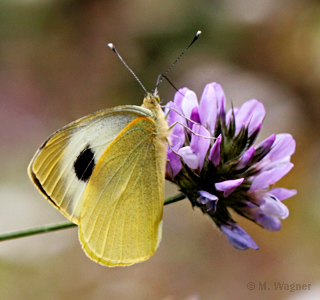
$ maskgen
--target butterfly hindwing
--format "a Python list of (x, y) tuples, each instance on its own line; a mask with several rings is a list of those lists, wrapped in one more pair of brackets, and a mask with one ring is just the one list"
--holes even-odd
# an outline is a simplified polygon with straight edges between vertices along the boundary
[(167, 156), (158, 153), (164, 153), (166, 146), (165, 142), (159, 140), (156, 133), (156, 125), (154, 119), (147, 117), (140, 117), (130, 122), (106, 149), (98, 161), (89, 180), (85, 193), (85, 200), (82, 207), (79, 225), (79, 237), (85, 251), (89, 257), (98, 262), (110, 266), (128, 265), (148, 259), (156, 250), (161, 238), (164, 191), (164, 168)]
[(80, 212), (83, 204), (85, 190), (94, 169), (101, 156), (109, 145), (123, 129), (126, 126), (133, 120), (142, 116), (150, 116), (150, 110), (136, 106), (126, 106), (104, 110), (80, 119), (64, 127), (50, 136), (37, 152), (31, 162), (28, 169), (29, 175), (42, 194), (49, 200), (68, 218), (75, 223), (79, 223)]

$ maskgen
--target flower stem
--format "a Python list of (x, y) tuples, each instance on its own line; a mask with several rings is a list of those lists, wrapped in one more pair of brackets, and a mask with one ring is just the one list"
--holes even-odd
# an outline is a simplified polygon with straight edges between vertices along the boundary
[(164, 205), (167, 205), (172, 203), (177, 202), (186, 198), (185, 194), (181, 193), (178, 194), (167, 198), (166, 198), (164, 202)]
[[(23, 230), (15, 231), (2, 234), (0, 234), (0, 241), (2, 241), (19, 238), (22, 237), (34, 235), (42, 233), (64, 229), (77, 226), (78, 225), (74, 223), (69, 221), (53, 224), (49, 224), (37, 227), (30, 228)], [(185, 195), (181, 193), (174, 196), (170, 197), (169, 197), (165, 200), (164, 205), (170, 204), (184, 199)]]
[(28, 236), (39, 234), (62, 229), (73, 227), (78, 225), (70, 221), (64, 221), (64, 222), (53, 224), (49, 224), (41, 226), (30, 228), (23, 230), (16, 231), (5, 233), (0, 235), (0, 241), (8, 240)]

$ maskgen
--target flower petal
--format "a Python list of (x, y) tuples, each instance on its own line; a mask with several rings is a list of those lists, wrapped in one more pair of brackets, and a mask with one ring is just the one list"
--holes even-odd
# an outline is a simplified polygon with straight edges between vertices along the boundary
[(229, 225), (221, 224), (220, 227), (221, 231), (226, 235), (229, 242), (232, 246), (236, 248), (241, 250), (245, 250), (249, 248), (255, 249), (259, 249), (257, 245), (251, 237), (239, 226), (235, 224), (233, 225)]
[(194, 124), (193, 129), (194, 133), (198, 134), (196, 135), (195, 135), (191, 133), (191, 138), (190, 147), (195, 154), (196, 154), (198, 158), (199, 168), (202, 169), (208, 150), (210, 146), (210, 139), (208, 138), (203, 138), (206, 137), (210, 137), (210, 134), (208, 130), (204, 127), (200, 125)]
[(182, 168), (182, 164), (179, 156), (175, 154), (175, 153), (171, 151), (172, 152), (168, 152), (167, 156), (168, 160), (166, 166), (166, 178), (173, 179), (179, 173)]
[(215, 129), (217, 117), (223, 112), (224, 114), (225, 107), (225, 95), (223, 90), (220, 84), (213, 82), (214, 83), (206, 84), (205, 88), (201, 97), (199, 108), (199, 112), (201, 124), (208, 128), (211, 133), (213, 133)]
[(192, 111), (194, 108), (199, 106), (197, 97), (195, 93), (193, 91), (189, 90), (185, 93), (185, 97), (184, 97), (182, 102), (181, 105), (183, 115), (187, 117), (188, 118), (190, 118)]
[(241, 128), (249, 126), (248, 127), (249, 135), (261, 124), (265, 116), (265, 112), (264, 105), (260, 102), (254, 99), (248, 101), (243, 104), (237, 113), (235, 117), (236, 121), (236, 135), (241, 129)]
[(255, 149), (254, 146), (252, 146), (246, 151), (245, 151), (241, 157), (240, 161), (237, 167), (235, 168), (238, 170), (242, 169), (246, 167), (251, 163), (255, 153)]
[(296, 144), (294, 139), (293, 139), (292, 135), (288, 134), (277, 134), (275, 140), (273, 149), (270, 151), (270, 155), (271, 155), (273, 159), (271, 160), (278, 160), (283, 158), (284, 157), (290, 156), (295, 152), (295, 148)]
[(288, 163), (287, 165), (274, 168), (270, 170), (260, 172), (259, 174), (252, 179), (252, 183), (250, 189), (250, 191), (255, 190), (266, 190), (270, 188), (270, 186), (274, 184), (290, 171), (292, 169), (293, 165), (292, 163)]
[[(198, 107), (194, 107), (191, 113), (190, 118), (193, 121), (197, 123), (200, 123), (199, 109)], [(191, 125), (195, 124), (193, 123), (189, 122), (191, 123)], [(192, 126), (189, 126), (191, 128), (192, 130)]]
[(211, 149), (210, 150), (209, 157), (208, 157), (212, 162), (215, 166), (217, 166), (219, 165), (221, 160), (220, 151), (220, 147), (222, 140), (222, 136), (221, 133), (215, 141)]
[(269, 193), (273, 195), (281, 201), (282, 201), (293, 196), (297, 194), (297, 191), (295, 189), (291, 189), (291, 190), (284, 188), (282, 188), (278, 187), (280, 188), (275, 188), (271, 189)]
[(240, 211), (245, 215), (259, 224), (265, 229), (269, 231), (277, 231), (281, 229), (281, 222), (278, 217), (270, 216), (267, 215), (261, 210), (259, 206), (257, 206), (250, 202), (248, 202), (246, 207), (241, 208)]
[(255, 147), (257, 152), (261, 158), (262, 157), (265, 156), (270, 150), (275, 141), (277, 135), (273, 134), (261, 142), (258, 146)]
[(244, 178), (239, 178), (241, 179), (229, 180), (221, 182), (215, 183), (215, 188), (219, 191), (223, 192), (223, 196), (226, 197), (228, 197), (244, 180)]
[(273, 217), (277, 217), (283, 219), (287, 218), (289, 214), (289, 211), (287, 207), (280, 201), (274, 196), (269, 193), (266, 193), (263, 198), (264, 199), (264, 203), (260, 205), (260, 208), (263, 213), (268, 216)]
[(257, 223), (258, 223), (265, 229), (269, 231), (277, 231), (281, 229), (282, 225), (280, 220), (276, 217), (271, 217), (264, 214), (262, 214), (259, 216), (261, 217), (256, 219)]
[[(194, 122), (188, 121), (188, 126), (192, 131), (194, 124), (195, 126), (195, 122), (196, 123), (200, 124), (199, 109), (198, 107), (194, 107), (192, 110), (190, 117), (190, 119)], [(189, 131), (188, 133), (190, 133)]]
[(185, 96), (189, 90), (189, 89), (185, 87), (186, 88), (179, 89), (178, 92), (175, 93), (174, 99), (173, 101), (177, 108), (179, 112), (183, 114), (182, 105), (182, 104), (184, 101)]
[(173, 179), (180, 171), (182, 167), (181, 159), (180, 158), (175, 152), (179, 152), (178, 151), (182, 145), (180, 138), (174, 135), (170, 135), (171, 143), (171, 149), (168, 145), (167, 154), (166, 177), (166, 178)]
[(218, 197), (207, 192), (202, 190), (199, 190), (198, 192), (199, 196), (197, 199), (199, 203), (206, 206), (207, 211), (210, 211), (215, 212), (216, 210), (217, 203), (219, 199), (218, 198)]
[(179, 149), (178, 154), (182, 157), (184, 162), (186, 163), (189, 168), (193, 169), (197, 169), (199, 165), (199, 160), (198, 156), (194, 153), (190, 146), (186, 146)]
[[(169, 125), (171, 125), (176, 124), (172, 127), (171, 132), (171, 145), (173, 146), (179, 141), (181, 147), (184, 144), (185, 140), (185, 128), (180, 124), (186, 125), (186, 120), (180, 115), (175, 111), (179, 111), (179, 110), (176, 104), (171, 101), (167, 103), (166, 107), (165, 112), (167, 116), (167, 121)], [(172, 137), (174, 134), (178, 139), (173, 140)]]
[(275, 167), (275, 166), (279, 166), (283, 164), (287, 164), (290, 160), (290, 156), (294, 153), (296, 144), (294, 139), (293, 138), (290, 134), (277, 134), (275, 140), (273, 144), (273, 146), (270, 151), (259, 163), (263, 168), (263, 169), (268, 170)]

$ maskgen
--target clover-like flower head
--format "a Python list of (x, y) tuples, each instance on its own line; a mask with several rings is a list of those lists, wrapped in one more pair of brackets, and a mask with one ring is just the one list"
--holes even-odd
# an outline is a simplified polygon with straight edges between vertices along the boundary
[(199, 103), (194, 92), (186, 88), (180, 89), (176, 94), (173, 101), (166, 105), (167, 118), (169, 125), (176, 124), (172, 127), (171, 144), (168, 148), (168, 161), (166, 169), (166, 178), (179, 186), (180, 190), (186, 195), (193, 205), (198, 207), (213, 220), (218, 227), (227, 237), (232, 246), (239, 249), (259, 248), (253, 240), (233, 219), (230, 213), (230, 209), (270, 231), (275, 231), (281, 228), (281, 219), (285, 219), (290, 213), (282, 201), (296, 194), (296, 191), (272, 186), (292, 169), (293, 165), (289, 160), (295, 149), (295, 142), (291, 134), (273, 134), (255, 147), (254, 143), (260, 131), (265, 115), (265, 110), (263, 104), (255, 99), (247, 101), (239, 108), (232, 108), (226, 112), (226, 99), (222, 87), (216, 83), (211, 83), (206, 85)]

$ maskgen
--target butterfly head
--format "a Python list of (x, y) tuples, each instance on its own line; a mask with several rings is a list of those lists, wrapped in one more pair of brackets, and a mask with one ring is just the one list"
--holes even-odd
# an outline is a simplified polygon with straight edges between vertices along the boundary
[(148, 93), (146, 97), (144, 98), (142, 106), (147, 108), (151, 110), (152, 111), (154, 111), (158, 109), (160, 105), (160, 101), (161, 101), (159, 96), (156, 90), (154, 93)]

